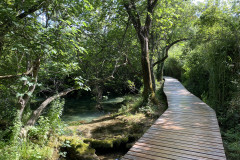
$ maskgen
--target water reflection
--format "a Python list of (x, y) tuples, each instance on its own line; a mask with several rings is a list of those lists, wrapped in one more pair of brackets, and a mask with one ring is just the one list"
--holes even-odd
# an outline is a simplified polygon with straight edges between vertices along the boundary
[(89, 122), (99, 117), (110, 113), (117, 112), (121, 105), (121, 101), (122, 103), (124, 99), (119, 97), (115, 97), (117, 98), (112, 98), (108, 100), (103, 102), (101, 105), (102, 106), (104, 110), (100, 112), (96, 107), (97, 103), (90, 99), (65, 99), (65, 103), (64, 110), (62, 118), (63, 121), (80, 121)]

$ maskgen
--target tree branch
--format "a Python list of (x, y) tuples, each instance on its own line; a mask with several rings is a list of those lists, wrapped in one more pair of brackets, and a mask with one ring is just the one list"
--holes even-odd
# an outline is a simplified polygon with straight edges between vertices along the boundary
[[(131, 4), (130, 2), (126, 3), (124, 3), (124, 7), (125, 7), (130, 18), (133, 24), (135, 29), (138, 31), (140, 31), (141, 27), (140, 15), (139, 14), (137, 11), (135, 4), (132, 0), (131, 0)], [(134, 14), (133, 12), (135, 12), (135, 16)]]
[[(32, 95), (35, 89), (37, 83), (39, 68), (40, 70), (40, 59), (39, 57), (33, 62), (32, 77), (33, 78), (32, 81), (33, 85), (29, 86), (27, 93), (26, 93), (22, 96), (20, 96), (18, 100), (19, 114), (19, 118), (22, 119), (22, 115), (25, 108), (29, 101), (31, 96), (29, 95)], [(23, 85), (24, 86), (26, 86), (25, 81)]]
[(153, 1), (151, 6), (153, 9), (156, 5), (158, 1), (159, 0), (154, 0), (154, 3)]
[(170, 44), (169, 43), (166, 47), (166, 52), (168, 52), (168, 51), (171, 47), (179, 42), (189, 40), (192, 38), (182, 38), (184, 39), (180, 39), (175, 41)]
[(147, 9), (147, 13), (148, 11), (147, 16), (145, 22), (145, 26), (149, 31), (149, 29), (151, 26), (153, 10), (156, 5), (158, 1), (159, 0), (151, 1), (153, 0), (148, 0)]
[(103, 80), (105, 81), (109, 79), (114, 78), (114, 75), (118, 68), (122, 66), (126, 66), (128, 63), (128, 59), (126, 54), (125, 57), (125, 62), (119, 65), (118, 66), (118, 61), (117, 59), (113, 70), (111, 75), (108, 77)]
[(36, 121), (39, 117), (44, 109), (45, 109), (47, 105), (51, 103), (52, 101), (62, 96), (68, 95), (67, 94), (70, 92), (76, 89), (73, 88), (69, 88), (65, 90), (46, 99), (33, 113), (30, 119), (28, 120), (26, 125), (29, 126), (30, 126), (34, 125)]
[(123, 35), (122, 40), (120, 43), (120, 46), (119, 46), (121, 49), (124, 42), (127, 31), (129, 27), (130, 17), (128, 17), (128, 19), (126, 27)]
[[(16, 19), (20, 20), (28, 16), (28, 15), (33, 13), (41, 8), (45, 1), (46, 0), (41, 0), (39, 1), (33, 6), (24, 12), (20, 14), (17, 16), (16, 15)], [(4, 26), (6, 27), (10, 27), (11, 25), (10, 26), (11, 22), (9, 21), (0, 25), (0, 28), (3, 28)]]
[(30, 75), (32, 73), (33, 69), (33, 67), (31, 67), (30, 70), (29, 70), (26, 72), (21, 74), (15, 75), (8, 75), (0, 76), (0, 79), (7, 79), (20, 77), (26, 75)]
[(24, 18), (28, 16), (28, 15), (33, 13), (41, 8), (45, 1), (46, 0), (42, 0), (38, 1), (36, 5), (32, 6), (31, 8), (17, 16), (17, 20), (18, 18), (19, 20)]
[[(4, 44), (4, 38), (6, 34), (10, 31), (10, 29), (13, 25), (12, 21), (8, 21), (10, 20), (7, 21), (0, 25), (0, 57), (1, 57)], [(30, 14), (31, 14), (40, 9), (46, 0), (41, 0), (39, 1), (33, 6), (24, 12), (20, 14), (17, 16), (16, 17), (17, 20), (20, 20), (26, 17)]]
[(165, 57), (164, 57), (160, 60), (152, 64), (154, 65), (151, 66), (155, 67), (156, 65), (161, 63), (165, 61), (168, 57), (168, 52)]
[(171, 47), (179, 42), (184, 41), (191, 39), (192, 38), (183, 38), (185, 39), (180, 39), (175, 41), (170, 44), (169, 44), (165, 47), (165, 51), (166, 55), (160, 60), (154, 63), (153, 62), (153, 67), (156, 66), (156, 65), (161, 63), (165, 61), (168, 57), (168, 52)]

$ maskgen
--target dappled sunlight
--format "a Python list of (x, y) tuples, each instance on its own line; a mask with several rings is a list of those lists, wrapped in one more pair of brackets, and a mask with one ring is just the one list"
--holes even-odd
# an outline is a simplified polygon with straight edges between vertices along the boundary
[(173, 126), (168, 125), (166, 126), (165, 126), (160, 127), (166, 129), (179, 130), (183, 130), (184, 128), (185, 127), (177, 126), (171, 125)]

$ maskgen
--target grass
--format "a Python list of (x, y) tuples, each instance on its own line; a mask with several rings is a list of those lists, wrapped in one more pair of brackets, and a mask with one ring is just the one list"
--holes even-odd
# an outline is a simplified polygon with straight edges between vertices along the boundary
[(24, 160), (28, 159), (29, 160), (33, 160), (52, 159), (52, 157), (54, 150), (53, 148), (48, 146), (35, 144), (30, 141), (23, 141), (17, 145), (9, 145), (5, 147), (3, 148), (5, 149), (0, 150), (0, 159), (16, 159), (16, 160), (20, 159)]

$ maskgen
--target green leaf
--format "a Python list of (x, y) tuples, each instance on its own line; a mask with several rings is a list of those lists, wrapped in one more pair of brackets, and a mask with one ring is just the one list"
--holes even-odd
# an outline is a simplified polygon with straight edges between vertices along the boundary
[(27, 77), (22, 77), (18, 80), (23, 81), (27, 81), (28, 80)]

